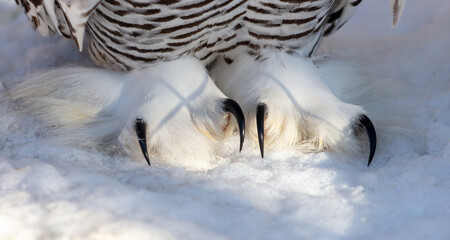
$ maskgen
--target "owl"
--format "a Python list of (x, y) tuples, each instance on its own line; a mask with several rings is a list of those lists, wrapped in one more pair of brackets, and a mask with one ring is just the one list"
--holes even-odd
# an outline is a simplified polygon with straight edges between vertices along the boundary
[[(72, 40), (79, 51), (87, 50), (97, 66), (87, 67), (63, 67), (27, 76), (9, 90), (11, 99), (29, 113), (37, 116), (62, 144), (73, 144), (83, 147), (97, 147), (112, 153), (119, 152), (138, 159), (145, 159), (149, 165), (151, 161), (188, 166), (193, 162), (198, 166), (207, 168), (210, 160), (229, 136), (239, 135), (239, 150), (243, 147), (245, 137), (258, 148), (263, 158), (264, 152), (293, 146), (303, 152), (334, 151), (357, 151), (359, 135), (365, 132), (369, 141), (369, 165), (374, 157), (377, 142), (375, 128), (365, 109), (358, 105), (348, 103), (339, 98), (320, 69), (320, 58), (313, 56), (323, 37), (333, 33), (346, 23), (362, 0), (16, 0), (37, 30), (44, 36), (55, 33)], [(392, 0), (393, 24), (397, 23), (403, 8), (404, 0)]]

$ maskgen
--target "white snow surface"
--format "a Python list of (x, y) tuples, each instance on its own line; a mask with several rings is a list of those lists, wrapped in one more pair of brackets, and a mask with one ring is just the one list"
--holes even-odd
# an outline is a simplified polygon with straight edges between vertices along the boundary
[[(364, 0), (355, 15), (340, 31), (324, 41), (320, 53), (336, 58), (352, 59), (374, 76), (388, 79), (404, 89), (390, 103), (403, 111), (385, 114), (399, 114), (409, 119), (409, 138), (399, 134), (391, 134), (389, 140), (380, 144), (372, 165), (367, 167), (366, 153), (356, 156), (337, 155), (329, 152), (306, 154), (288, 150), (269, 153), (262, 160), (251, 146), (237, 153), (237, 138), (225, 143), (226, 154), (217, 157), (218, 166), (211, 170), (199, 172), (168, 166), (148, 167), (144, 161), (137, 161), (121, 156), (110, 156), (98, 151), (58, 145), (34, 119), (10, 110), (7, 104), (0, 105), (0, 239), (450, 239), (450, 30), (450, 5), (447, 0), (408, 0), (401, 21), (395, 29), (390, 27), (391, 19), (388, 1)], [(48, 68), (70, 64), (85, 65), (92, 64), (85, 53), (78, 53), (74, 43), (58, 36), (44, 38), (34, 31), (22, 12), (11, 0), (0, 0), (0, 82), (13, 82), (29, 73)], [(0, 84), (0, 94), (5, 93)]]

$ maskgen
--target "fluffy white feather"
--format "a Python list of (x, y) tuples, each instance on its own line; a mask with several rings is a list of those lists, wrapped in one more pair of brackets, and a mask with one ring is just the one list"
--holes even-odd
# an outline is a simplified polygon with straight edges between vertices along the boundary
[[(384, 81), (379, 81), (362, 74), (354, 67), (348, 63), (317, 58), (313, 59), (284, 53), (274, 53), (262, 62), (253, 61), (250, 56), (241, 56), (230, 65), (220, 60), (213, 69), (212, 75), (220, 89), (226, 94), (240, 103), (246, 116), (248, 136), (257, 144), (256, 111), (258, 103), (263, 102), (268, 106), (268, 113), (265, 122), (265, 147), (274, 150), (292, 146), (304, 152), (314, 152), (326, 150), (332, 150), (340, 152), (356, 152), (360, 150), (359, 138), (355, 136), (353, 131), (356, 121), (361, 114), (366, 114), (371, 118), (375, 114), (374, 122), (378, 123), (380, 115), (367, 110), (360, 104), (364, 104), (374, 111), (379, 111), (378, 104), (383, 104), (382, 99), (386, 99), (387, 95), (383, 88)], [(387, 108), (383, 115), (389, 114)]]
[(152, 163), (158, 164), (162, 162), (195, 170), (207, 169), (213, 167), (212, 158), (216, 145), (233, 129), (229, 115), (222, 111), (222, 101), (226, 98), (214, 84), (202, 64), (193, 57), (155, 65), (143, 70), (121, 73), (98, 69), (84, 68), (62, 68), (29, 76), (7, 91), (10, 98), (28, 113), (37, 114), (39, 119), (56, 135), (62, 144), (74, 144), (86, 147), (100, 147), (107, 151), (126, 153), (136, 159), (144, 159), (139, 147), (134, 126), (136, 118), (142, 118), (148, 124), (147, 141)]
[[(257, 133), (255, 119), (256, 106), (263, 101), (268, 107), (268, 114), (265, 123), (265, 144), (268, 152), (290, 147), (306, 152), (329, 150), (340, 152), (358, 152), (363, 145), (364, 135), (360, 138), (354, 135), (353, 128), (359, 115), (366, 114), (372, 119), (381, 139), (386, 138), (386, 133), (397, 134), (398, 122), (390, 116), (394, 115), (388, 100), (393, 96), (388, 90), (393, 90), (392, 85), (364, 74), (348, 63), (320, 58), (313, 59), (284, 53), (274, 53), (262, 62), (255, 61), (249, 56), (241, 55), (231, 65), (220, 60), (208, 72), (201, 62), (192, 57), (153, 65), (146, 69), (124, 73), (92, 68), (62, 68), (27, 76), (20, 83), (7, 88), (8, 98), (27, 113), (36, 115), (58, 139), (61, 144), (73, 144), (84, 147), (95, 147), (111, 153), (119, 152), (140, 160), (144, 159), (139, 147), (134, 127), (136, 118), (142, 118), (148, 124), (147, 143), (152, 163), (186, 167), (193, 170), (202, 170), (214, 167), (214, 157), (226, 136), (230, 134), (237, 124), (222, 109), (222, 101), (227, 97), (221, 91), (237, 101), (243, 109), (246, 119), (247, 138), (257, 144)], [(245, 148), (252, 148), (248, 140)], [(217, 86), (208, 74), (212, 74)]]

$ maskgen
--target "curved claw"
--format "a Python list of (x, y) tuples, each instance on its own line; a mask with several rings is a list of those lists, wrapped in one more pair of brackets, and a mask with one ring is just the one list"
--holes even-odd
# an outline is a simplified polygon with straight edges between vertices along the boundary
[(264, 103), (260, 103), (257, 107), (256, 118), (257, 125), (258, 139), (260, 148), (261, 156), (263, 159), (264, 157), (264, 122), (266, 114), (267, 107)]
[(375, 128), (373, 124), (369, 118), (365, 115), (363, 114), (359, 117), (358, 121), (358, 125), (365, 130), (369, 139), (370, 147), (370, 153), (368, 163), (367, 167), (368, 165), (369, 167), (373, 159), (376, 149), (377, 142), (377, 138)]
[(147, 148), (146, 137), (146, 133), (147, 125), (143, 119), (137, 118), (135, 122), (135, 128), (138, 139), (139, 144), (145, 158), (149, 166), (151, 166), (151, 165), (148, 154)]
[(230, 112), (235, 117), (238, 124), (240, 137), (240, 151), (242, 151), (244, 141), (245, 137), (245, 120), (243, 112), (241, 108), (237, 102), (231, 99), (226, 99), (223, 103), (223, 110), (226, 112)]

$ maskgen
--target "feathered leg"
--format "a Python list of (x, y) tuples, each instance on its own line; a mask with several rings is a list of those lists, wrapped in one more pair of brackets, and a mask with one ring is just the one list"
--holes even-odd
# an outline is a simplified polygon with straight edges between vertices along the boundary
[(369, 165), (372, 160), (376, 146), (376, 134), (375, 129), (365, 110), (359, 106), (345, 102), (337, 96), (338, 91), (342, 95), (348, 94), (338, 89), (344, 85), (332, 83), (337, 78), (353, 78), (358, 76), (341, 74), (335, 75), (328, 63), (323, 65), (319, 59), (306, 58), (299, 55), (280, 52), (273, 52), (260, 61), (255, 61), (253, 57), (244, 54), (234, 59), (231, 64), (220, 59), (212, 69), (212, 75), (221, 90), (241, 104), (247, 119), (247, 131), (249, 137), (260, 146), (262, 156), (264, 156), (264, 148), (271, 150), (290, 146), (294, 146), (305, 152), (314, 152), (326, 150), (332, 150), (340, 152), (355, 152), (359, 150), (357, 136), (364, 131), (369, 138), (370, 144)]
[(37, 116), (57, 137), (61, 143), (76, 144), (80, 146), (99, 147), (109, 149), (117, 149), (135, 158), (146, 159), (148, 163), (158, 163), (165, 161), (176, 166), (182, 166), (192, 169), (206, 169), (212, 166), (211, 160), (216, 148), (224, 137), (239, 127), (241, 134), (241, 148), (244, 134), (244, 121), (242, 112), (236, 102), (226, 97), (214, 84), (202, 64), (194, 58), (186, 58), (174, 61), (157, 64), (142, 70), (122, 73), (99, 69), (79, 68), (62, 68), (29, 76), (8, 90), (11, 100), (24, 110)]

